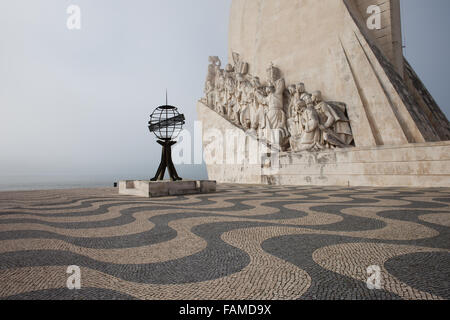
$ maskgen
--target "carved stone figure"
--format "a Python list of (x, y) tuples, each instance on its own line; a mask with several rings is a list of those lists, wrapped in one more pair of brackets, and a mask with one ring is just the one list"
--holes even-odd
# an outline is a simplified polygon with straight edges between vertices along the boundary
[(285, 105), (287, 106), (285, 110), (286, 114), (286, 115), (288, 119), (292, 117), (292, 113), (293, 109), (294, 101), (296, 94), (296, 86), (294, 85), (290, 85), (285, 91)]
[(290, 85), (289, 90), (290, 98), (291, 96), (289, 107), (289, 117), (287, 121), (287, 124), (290, 135), (290, 141), (291, 149), (294, 149), (291, 147), (297, 143), (294, 142), (300, 139), (303, 132), (303, 126), (301, 120), (302, 115), (306, 107), (305, 101), (301, 99), (301, 96), (304, 92), (304, 87), (303, 83), (298, 85)]
[(298, 134), (298, 126), (299, 114), (297, 113), (296, 106), (299, 103), (296, 101), (300, 101), (300, 97), (297, 93), (296, 86), (291, 84), (288, 88), (288, 92), (289, 102), (287, 109), (287, 118), (288, 118), (287, 122), (288, 130), (291, 136), (294, 136)]
[(300, 97), (303, 93), (306, 93), (305, 84), (303, 83), (298, 83), (296, 86), (297, 91)]
[(238, 74), (236, 77), (235, 90), (234, 95), (234, 99), (233, 103), (229, 105), (228, 110), (228, 117), (230, 121), (239, 126), (241, 125), (240, 116), (242, 107), (243, 95), (244, 94), (243, 89), (245, 79), (242, 75)]
[(353, 137), (348, 119), (345, 114), (345, 105), (343, 110), (338, 107), (323, 101), (322, 96), (320, 91), (317, 91), (312, 94), (312, 101), (320, 117), (322, 136), (321, 142), (328, 147), (347, 147), (353, 142)]
[(231, 69), (228, 68), (226, 71), (225, 78), (225, 84), (224, 82), (225, 88), (224, 87), (225, 94), (223, 110), (223, 115), (227, 115), (229, 111), (229, 109), (234, 107), (235, 104), (236, 82), (233, 76)]
[(264, 139), (283, 150), (300, 151), (317, 151), (325, 148), (348, 147), (352, 145), (353, 139), (350, 123), (346, 114), (346, 105), (338, 102), (324, 102), (320, 91), (316, 91), (312, 95), (306, 92), (304, 83), (290, 84), (286, 90), (285, 80), (281, 75), (281, 71), (272, 64), (267, 69), (267, 82), (263, 85), (259, 78), (248, 73), (249, 68), (248, 64), (242, 61), (240, 55), (233, 52), (233, 64), (227, 64), (224, 69), (220, 69), (221, 63), (219, 57), (210, 57), (209, 62), (207, 79), (205, 85), (205, 96), (202, 100), (211, 108), (248, 133), (259, 139)]
[(245, 80), (242, 84), (241, 90), (242, 94), (241, 93), (240, 112), (239, 116), (240, 124), (247, 130), (251, 129), (251, 115), (252, 93), (252, 88), (251, 83), (247, 80)]
[[(208, 80), (211, 84), (215, 84), (215, 78), (219, 71), (221, 66), (221, 62), (218, 56), (210, 56), (209, 59), (208, 71), (207, 78), (205, 84), (209, 83), (208, 82)], [(205, 92), (206, 90), (206, 85), (205, 87)]]
[(217, 112), (222, 115), (224, 114), (225, 100), (225, 80), (223, 72), (223, 70), (219, 70), (219, 71), (216, 76), (215, 87), (215, 102), (214, 106), (216, 111)]
[(308, 95), (304, 96), (307, 106), (302, 114), (301, 118), (301, 122), (303, 129), (300, 138), (294, 141), (294, 145), (291, 146), (293, 151), (303, 151), (310, 150), (308, 151), (324, 149), (320, 142), (320, 137), (321, 132), (319, 127), (320, 123), (319, 115), (315, 109), (311, 97)]
[(206, 100), (206, 104), (210, 107), (214, 106), (215, 100), (215, 89), (213, 86), (211, 81), (207, 81), (206, 83), (205, 92)]
[(288, 137), (287, 127), (286, 122), (286, 116), (284, 110), (283, 97), (283, 93), (285, 89), (285, 79), (279, 79), (274, 82), (275, 86), (270, 86), (269, 95), (268, 93), (267, 101), (268, 109), (266, 115), (266, 122), (269, 127), (275, 135), (279, 136), (275, 138), (279, 141), (272, 141), (275, 145), (283, 146), (285, 141)]
[(265, 115), (264, 108), (263, 104), (259, 102), (258, 96), (262, 91), (262, 86), (258, 77), (253, 77), (252, 82), (251, 91), (252, 89), (251, 96), (250, 114), (251, 116), (251, 130), (257, 133), (257, 131), (265, 128)]

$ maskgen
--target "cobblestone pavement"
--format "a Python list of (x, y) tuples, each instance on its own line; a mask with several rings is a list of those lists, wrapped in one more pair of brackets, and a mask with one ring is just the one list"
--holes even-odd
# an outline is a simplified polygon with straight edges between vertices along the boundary
[[(221, 185), (215, 194), (149, 199), (117, 195), (117, 189), (95, 189), (13, 192), (0, 192), (0, 299), (268, 299), (450, 299), (450, 189), (299, 187), (285, 187)], [(67, 268), (73, 264), (81, 268), (81, 290), (67, 290)], [(367, 267), (376, 265), (380, 268), (381, 289), (370, 290), (367, 286)]]

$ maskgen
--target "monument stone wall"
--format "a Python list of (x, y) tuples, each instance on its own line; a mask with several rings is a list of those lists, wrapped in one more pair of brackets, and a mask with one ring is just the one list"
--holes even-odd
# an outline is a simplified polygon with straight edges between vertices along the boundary
[[(394, 187), (404, 186), (411, 187), (450, 187), (450, 141), (394, 146), (349, 148), (314, 152), (282, 152), (274, 159), (280, 159), (276, 169), (268, 170), (272, 163), (265, 162), (261, 153), (257, 161), (250, 161), (248, 156), (239, 161), (227, 164), (226, 153), (227, 145), (232, 145), (232, 152), (236, 155), (238, 151), (235, 142), (228, 139), (233, 136), (232, 132), (241, 130), (212, 110), (202, 102), (198, 102), (197, 109), (199, 120), (203, 122), (203, 131), (205, 135), (212, 130), (220, 133), (220, 141), (216, 141), (218, 146), (222, 146), (223, 154), (207, 164), (209, 179), (222, 183), (285, 185), (336, 186), (350, 187), (357, 186)], [(212, 136), (204, 137), (204, 148), (209, 150)], [(245, 143), (249, 143), (248, 138)]]

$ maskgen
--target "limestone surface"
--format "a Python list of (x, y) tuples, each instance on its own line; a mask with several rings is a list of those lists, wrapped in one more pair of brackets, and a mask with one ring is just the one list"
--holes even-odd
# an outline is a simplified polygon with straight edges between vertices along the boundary
[[(340, 101), (346, 104), (356, 146), (360, 147), (441, 141), (450, 139), (450, 125), (447, 119), (406, 60), (403, 56), (401, 46), (400, 9), (398, 0), (383, 1), (349, 0), (288, 0), (272, 1), (250, 0), (233, 0), (229, 26), (229, 61), (232, 61), (232, 52), (238, 52), (243, 60), (249, 64), (249, 73), (262, 79), (268, 65), (272, 63), (280, 69), (287, 85), (304, 82), (310, 91), (321, 91), (325, 101)], [(379, 5), (381, 10), (381, 30), (369, 30), (367, 24), (367, 9), (369, 5)]]

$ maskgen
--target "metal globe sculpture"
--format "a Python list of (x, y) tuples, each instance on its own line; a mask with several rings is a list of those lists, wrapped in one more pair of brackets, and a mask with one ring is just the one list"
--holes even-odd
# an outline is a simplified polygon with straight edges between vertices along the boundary
[(158, 139), (165, 140), (171, 140), (177, 138), (182, 129), (185, 122), (185, 118), (183, 114), (179, 114), (177, 107), (167, 105), (156, 108), (150, 117), (149, 130), (155, 134)]
[(150, 117), (149, 126), (149, 131), (155, 134), (155, 136), (160, 140), (156, 141), (162, 146), (162, 153), (161, 162), (155, 176), (151, 181), (163, 180), (167, 168), (172, 181), (183, 180), (178, 175), (172, 160), (171, 148), (176, 142), (172, 140), (179, 136), (185, 122), (185, 116), (179, 113), (176, 107), (168, 105), (166, 101), (166, 105), (156, 108)]

